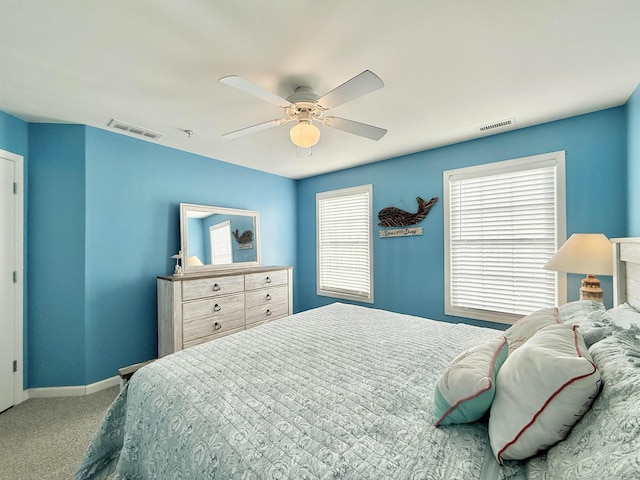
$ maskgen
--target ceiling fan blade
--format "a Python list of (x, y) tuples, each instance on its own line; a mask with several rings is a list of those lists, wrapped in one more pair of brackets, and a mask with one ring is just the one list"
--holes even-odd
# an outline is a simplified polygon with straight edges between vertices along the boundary
[(223, 134), (222, 137), (230, 139), (234, 139), (256, 132), (277, 126), (281, 125), (285, 123), (290, 120), (284, 119), (276, 119), (258, 124)]
[(378, 140), (386, 134), (387, 130), (381, 128), (366, 124), (342, 118), (329, 116), (323, 119), (323, 125), (340, 130), (374, 140)]
[(224, 84), (228, 85), (258, 98), (279, 107), (285, 108), (289, 106), (290, 102), (267, 90), (255, 84), (236, 75), (221, 77), (219, 81)]
[(317, 100), (318, 104), (327, 109), (333, 108), (337, 106), (353, 100), (383, 87), (384, 83), (378, 76), (369, 70), (366, 70), (332, 90)]

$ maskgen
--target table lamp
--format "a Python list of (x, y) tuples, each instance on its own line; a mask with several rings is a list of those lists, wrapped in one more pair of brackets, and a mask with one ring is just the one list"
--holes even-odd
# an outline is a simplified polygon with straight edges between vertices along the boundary
[(193, 256), (189, 256), (188, 259), (187, 264), (190, 266), (201, 266), (204, 264), (203, 263), (199, 258), (198, 256), (192, 255)]
[(602, 234), (573, 234), (544, 266), (545, 269), (569, 273), (575, 273), (588, 275), (582, 280), (582, 285), (580, 289), (580, 300), (590, 300), (602, 302), (603, 294), (599, 280), (595, 275), (613, 275), (613, 266), (612, 247), (610, 241)]

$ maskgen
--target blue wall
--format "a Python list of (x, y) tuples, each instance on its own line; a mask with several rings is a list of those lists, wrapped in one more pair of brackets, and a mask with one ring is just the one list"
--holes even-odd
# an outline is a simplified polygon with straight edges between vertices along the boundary
[(261, 211), (261, 244), (264, 250), (263, 263), (267, 265), (295, 265), (295, 181), (202, 157), (89, 127), (87, 134), (87, 211), (86, 220), (87, 242), (86, 248), (87, 276), (86, 306), (87, 328), (87, 383), (113, 375), (119, 367), (157, 356), (156, 275), (172, 273), (174, 262), (170, 257), (179, 250), (179, 202), (203, 204)]
[(85, 378), (85, 240), (85, 126), (31, 124), (29, 129), (30, 159), (28, 174), (30, 189), (28, 201), (30, 207), (28, 219), (29, 237), (27, 254), (29, 315), (28, 349), (29, 353), (29, 386), (82, 385)]
[[(625, 236), (627, 223), (626, 162), (626, 113), (625, 106), (483, 138), (307, 179), (298, 182), (298, 266), (296, 290), (298, 307), (303, 310), (336, 301), (332, 298), (317, 296), (315, 292), (316, 265), (315, 256), (304, 252), (315, 252), (315, 196), (317, 192), (373, 183), (374, 220), (379, 209), (393, 205), (411, 211), (417, 210), (416, 195), (428, 199), (436, 195), (440, 200), (421, 224), (424, 229), (423, 236), (378, 239), (379, 226), (374, 227), (375, 307), (442, 320), (460, 321), (444, 314), (444, 252), (442, 171), (451, 169), (561, 150), (566, 150), (567, 207), (567, 234), (578, 232), (601, 232), (610, 237)], [(577, 299), (581, 276), (569, 275), (568, 300)], [(611, 303), (611, 276), (602, 280), (606, 292), (605, 301)]]
[(628, 131), (628, 205), (629, 210), (628, 231), (628, 236), (640, 237), (640, 86), (638, 86), (630, 98), (627, 104), (628, 121), (627, 125)]
[[(188, 242), (187, 249), (190, 256), (197, 256), (203, 263), (210, 263), (210, 259), (208, 253), (205, 253), (204, 242), (205, 242), (203, 222), (201, 218), (187, 218)], [(184, 264), (187, 264), (185, 260)]]
[[(168, 258), (179, 250), (179, 202), (188, 202), (258, 210), (261, 216), (262, 252), (264, 265), (294, 265), (294, 310), (299, 311), (332, 302), (330, 298), (315, 296), (315, 192), (369, 183), (374, 184), (374, 212), (392, 204), (410, 211), (416, 209), (415, 196), (442, 198), (442, 170), (566, 149), (567, 175), (567, 233), (599, 231), (611, 236), (640, 236), (640, 160), (640, 88), (625, 106), (480, 139), (303, 180), (298, 182), (187, 153), (94, 128), (82, 126), (30, 124), (0, 111), (0, 148), (25, 156), (25, 371), (25, 387), (84, 385), (115, 375), (119, 367), (154, 357), (157, 342), (155, 276), (172, 272), (174, 261)], [(421, 237), (378, 239), (375, 227), (375, 306), (450, 321), (459, 320), (443, 314), (443, 220), (441, 199), (422, 223), (425, 234)], [(569, 300), (576, 299), (580, 276), (569, 276)], [(605, 302), (611, 302), (611, 280), (604, 277)], [(178, 180), (188, 172), (199, 172), (187, 183)]]
[[(295, 265), (295, 181), (206, 158), (125, 136), (85, 126), (37, 124), (30, 128), (30, 202), (28, 266), (32, 280), (29, 284), (29, 387), (83, 385), (116, 375), (118, 368), (155, 357), (157, 353), (156, 276), (172, 273), (174, 262), (170, 257), (179, 250), (179, 202), (197, 203), (261, 211), (263, 262), (269, 265)], [(187, 177), (186, 172), (199, 172)]]
[(21, 155), (25, 158), (25, 173), (26, 171), (26, 158), (28, 154), (28, 134), (29, 124), (10, 115), (0, 111), (0, 149)]

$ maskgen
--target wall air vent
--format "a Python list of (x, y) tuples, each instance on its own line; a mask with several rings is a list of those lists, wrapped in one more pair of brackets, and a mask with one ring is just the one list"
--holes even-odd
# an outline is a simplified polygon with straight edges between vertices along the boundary
[(515, 118), (508, 119), (477, 127), (476, 128), (478, 131), (483, 132), (490, 130), (504, 128), (516, 124)]
[(150, 139), (158, 139), (165, 135), (164, 134), (156, 131), (133, 125), (114, 119), (112, 119), (108, 124), (108, 126), (119, 130), (124, 131)]

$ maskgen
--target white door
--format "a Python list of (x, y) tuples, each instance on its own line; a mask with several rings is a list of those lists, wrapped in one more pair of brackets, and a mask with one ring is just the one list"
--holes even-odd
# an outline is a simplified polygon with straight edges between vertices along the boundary
[(15, 339), (17, 303), (16, 298), (17, 294), (15, 272), (17, 276), (16, 257), (16, 195), (14, 191), (14, 183), (16, 179), (16, 166), (15, 162), (4, 157), (0, 151), (0, 412), (15, 404), (14, 371), (14, 361), (16, 357)]

